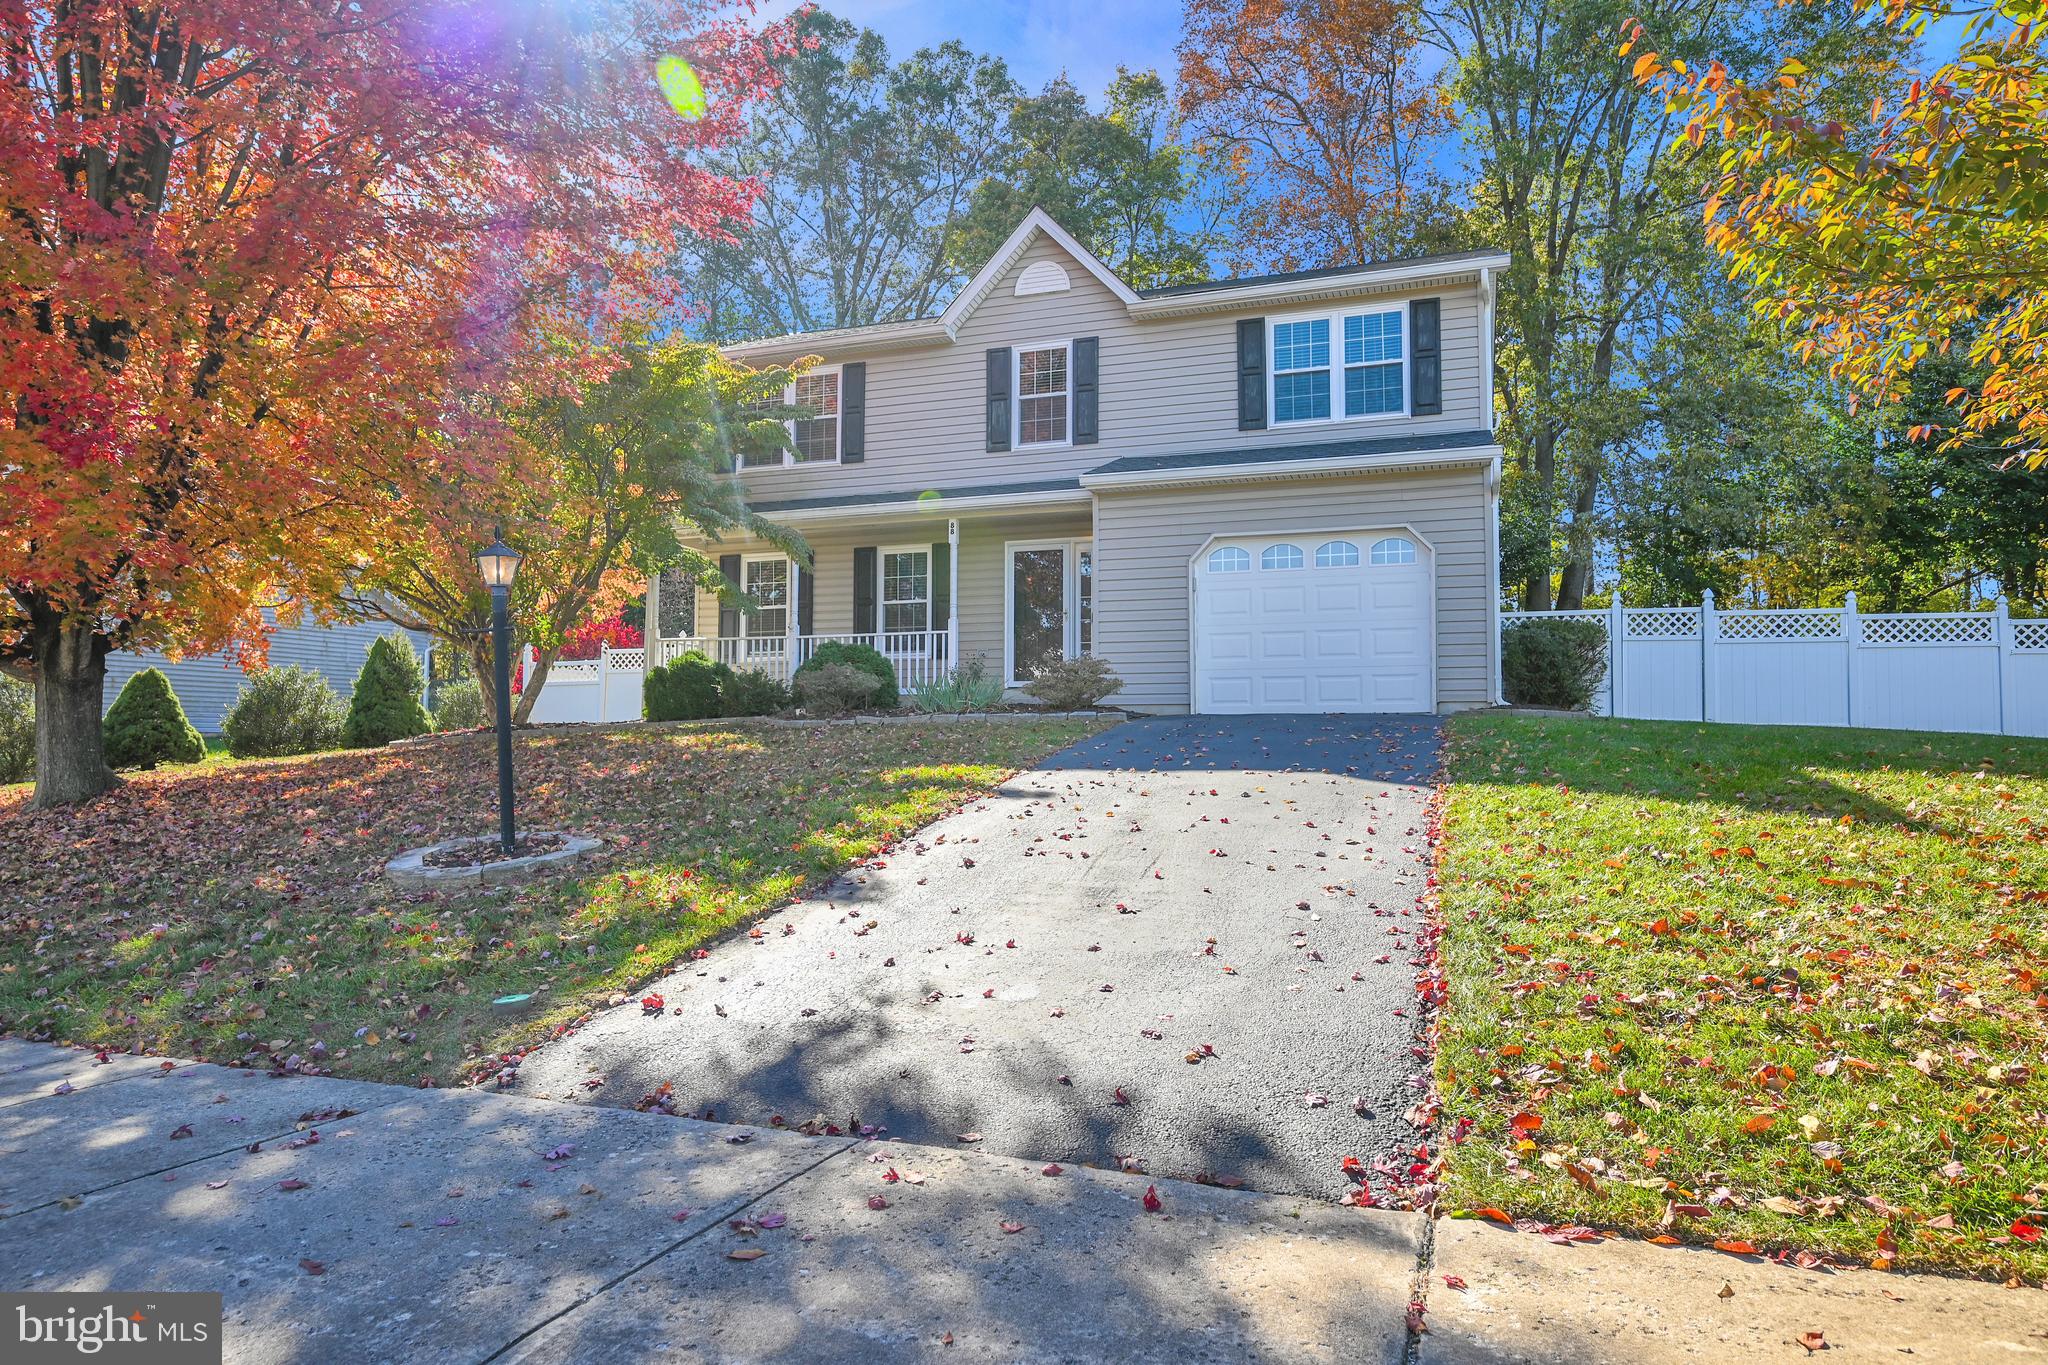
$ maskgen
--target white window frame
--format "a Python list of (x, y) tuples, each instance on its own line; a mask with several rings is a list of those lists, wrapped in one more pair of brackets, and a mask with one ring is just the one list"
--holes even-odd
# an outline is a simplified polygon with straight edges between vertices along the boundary
[[(1326, 309), (1272, 316), (1265, 321), (1265, 353), (1267, 410), (1274, 428), (1310, 427), (1335, 423), (1366, 422), (1407, 419), (1412, 413), (1412, 339), (1406, 301), (1394, 304)], [(1401, 314), (1402, 355), (1399, 361), (1401, 408), (1392, 412), (1349, 414), (1346, 405), (1343, 320), (1348, 317), (1386, 314)], [(1277, 383), (1279, 376), (1275, 362), (1275, 328), (1280, 325), (1323, 320), (1328, 324), (1330, 336), (1328, 372), (1330, 388), (1330, 416), (1326, 418), (1292, 418), (1283, 420), (1278, 416)], [(1289, 374), (1305, 372), (1295, 368)]]
[[(1049, 340), (1016, 345), (1011, 348), (1010, 376), (1011, 398), (1011, 451), (1052, 451), (1070, 447), (1073, 443), (1075, 379), (1073, 361), (1073, 344), (1071, 338), (1063, 340)], [(1060, 350), (1065, 354), (1064, 370), (1066, 378), (1064, 436), (1060, 441), (1024, 443), (1021, 438), (1023, 393), (1021, 389), (1022, 357), (1028, 351), (1045, 351)], [(1056, 395), (1034, 393), (1033, 398), (1048, 398)]]
[[(788, 439), (788, 447), (778, 451), (779, 462), (750, 464), (743, 457), (737, 462), (740, 470), (810, 469), (843, 464), (844, 407), (843, 366), (839, 364), (818, 365), (806, 372), (804, 377), (837, 376), (839, 411), (835, 414), (834, 445), (832, 459), (798, 460), (795, 449), (795, 418), (780, 422)], [(796, 382), (794, 378), (782, 390), (783, 406), (796, 407)]]
[[(1003, 561), (1003, 595), (1004, 617), (1003, 654), (1005, 687), (1013, 689), (1023, 688), (1029, 680), (1017, 678), (1013, 648), (1015, 644), (1014, 557), (1020, 551), (1055, 549), (1063, 551), (1062, 613), (1063, 619), (1062, 657), (1071, 659), (1079, 656), (1079, 591), (1078, 575), (1079, 556), (1084, 553), (1091, 555), (1091, 578), (1094, 565), (1092, 535), (1083, 537), (1005, 541)], [(1091, 599), (1094, 586), (1091, 581)]]
[(889, 636), (920, 633), (907, 631), (891, 631), (887, 625), (889, 600), (886, 596), (887, 560), (891, 554), (917, 554), (924, 557), (926, 574), (925, 596), (919, 600), (924, 607), (927, 623), (921, 633), (930, 633), (937, 628), (933, 625), (934, 591), (935, 585), (931, 543), (879, 547), (876, 556), (876, 577), (875, 592), (877, 636), (886, 641)]
[[(781, 629), (771, 632), (755, 628), (760, 619), (758, 613), (742, 611), (738, 614), (739, 638), (743, 642), (786, 639), (797, 608), (795, 567), (787, 555), (776, 554), (748, 554), (742, 556), (740, 586), (743, 594), (751, 596), (749, 584), (749, 567), (757, 563), (780, 563), (785, 565), (785, 624)], [(742, 654), (747, 652), (746, 644), (742, 643)]]

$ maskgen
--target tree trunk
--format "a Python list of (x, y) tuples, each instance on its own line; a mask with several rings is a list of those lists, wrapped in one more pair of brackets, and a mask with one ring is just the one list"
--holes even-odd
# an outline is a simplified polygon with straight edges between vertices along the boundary
[(1521, 609), (1527, 613), (1552, 610), (1551, 556), (1547, 541), (1554, 535), (1557, 520), (1556, 503), (1556, 429), (1547, 421), (1535, 432), (1530, 444), (1530, 462), (1541, 507), (1546, 543), (1542, 562), (1530, 571), (1523, 585)]
[(559, 652), (559, 648), (536, 652), (534, 664), (524, 675), (521, 691), (516, 698), (513, 716), (515, 726), (527, 725), (532, 710), (543, 688), (552, 664)]
[(483, 705), (484, 726), (488, 730), (495, 730), (497, 715), (497, 704), (494, 667), (494, 657), (490, 642), (487, 638), (481, 641), (466, 641), (463, 646), (468, 657), (472, 675), (479, 684)]
[(107, 641), (88, 626), (53, 620), (32, 625), (35, 666), (36, 782), (32, 805), (45, 808), (79, 801), (108, 791), (120, 781), (104, 760), (102, 717)]

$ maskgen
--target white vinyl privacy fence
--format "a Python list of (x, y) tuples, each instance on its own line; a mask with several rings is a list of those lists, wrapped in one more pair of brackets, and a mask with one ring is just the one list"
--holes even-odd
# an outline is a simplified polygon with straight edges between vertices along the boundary
[(1637, 609), (1616, 600), (1607, 610), (1502, 614), (1503, 632), (1531, 619), (1578, 619), (1599, 623), (1607, 634), (1607, 668), (1594, 709), (1619, 717), (1761, 724), (1845, 726), (2048, 736), (2048, 620), (2013, 620), (2002, 599), (1991, 612), (1862, 614), (1852, 593), (1842, 609), (1722, 611), (1709, 592), (1699, 607)]
[[(646, 655), (645, 649), (615, 649), (603, 644), (598, 658), (583, 660), (556, 660), (550, 667), (529, 718), (535, 724), (596, 723), (638, 720), (642, 718), (642, 692)], [(530, 648), (526, 655), (526, 677), (533, 676), (535, 657)]]

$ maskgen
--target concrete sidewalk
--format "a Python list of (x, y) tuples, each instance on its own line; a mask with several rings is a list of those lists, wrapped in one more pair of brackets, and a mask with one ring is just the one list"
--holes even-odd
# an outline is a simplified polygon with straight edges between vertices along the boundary
[(1142, 1207), (1148, 1179), (934, 1149), (741, 1127), (467, 1091), (426, 1091), (121, 1058), (99, 1067), (85, 1054), (0, 1039), (0, 1290), (216, 1290), (225, 1294), (227, 1359), (236, 1362), (753, 1360), (1140, 1361), (1400, 1361), (1421, 1219), (1160, 1181), (1158, 1213)]
[[(1805, 1360), (1804, 1334), (1822, 1332), (1832, 1360), (2048, 1361), (2048, 1300), (2039, 1292), (1928, 1277), (1800, 1272), (1708, 1252), (1623, 1242), (1567, 1247), (1484, 1224), (1349, 1210), (1317, 1202), (1071, 1168), (1049, 1176), (1035, 1163), (965, 1151), (757, 1129), (469, 1091), (428, 1091), (113, 1057), (0, 1039), (0, 1290), (207, 1290), (225, 1295), (227, 1359), (234, 1362), (916, 1361), (1105, 1361), (1586, 1362), (1593, 1365), (1746, 1357)], [(1411, 1341), (1404, 1319), (1420, 1282), (1429, 1332)]]

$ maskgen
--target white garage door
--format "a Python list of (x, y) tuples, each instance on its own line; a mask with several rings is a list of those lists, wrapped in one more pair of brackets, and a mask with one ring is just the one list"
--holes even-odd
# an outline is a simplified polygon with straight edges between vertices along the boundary
[(1195, 710), (1202, 713), (1421, 712), (1435, 710), (1430, 550), (1403, 532), (1361, 531), (1218, 540), (1193, 566), (1195, 654)]

